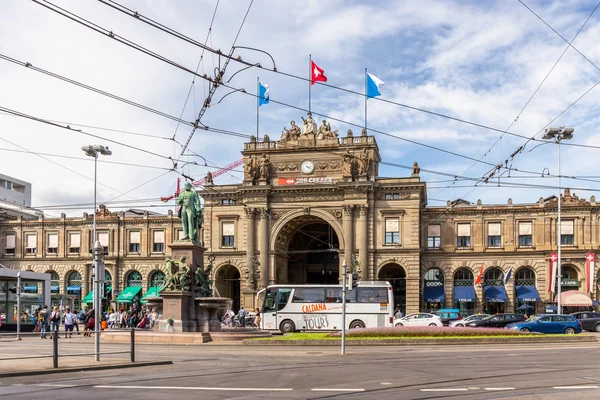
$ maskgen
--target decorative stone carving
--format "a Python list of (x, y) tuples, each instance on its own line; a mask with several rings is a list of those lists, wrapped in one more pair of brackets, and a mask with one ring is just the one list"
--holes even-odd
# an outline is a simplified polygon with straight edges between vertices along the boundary
[(262, 159), (260, 162), (260, 179), (263, 180), (267, 180), (270, 178), (271, 170), (271, 164), (269, 159), (266, 155), (262, 155)]
[(347, 137), (353, 137), (353, 133), (351, 129), (348, 129), (347, 132)]
[(318, 195), (291, 195), (275, 194), (271, 197), (273, 201), (286, 202), (301, 202), (324, 201), (338, 201), (344, 198), (342, 194)]
[(209, 185), (213, 185), (213, 176), (211, 172), (209, 171), (208, 171), (205, 178), (205, 184)]
[(302, 131), (302, 135), (316, 134), (317, 130), (317, 125), (314, 121), (312, 117), (312, 113), (308, 111), (307, 116), (307, 118), (302, 117), (303, 123)]
[(342, 218), (343, 213), (342, 210), (338, 209), (328, 209), (327, 211), (338, 220)]
[(367, 129), (365, 128), (363, 128), (361, 132), (361, 136), (366, 137), (367, 135)]
[(355, 205), (344, 205), (343, 210), (345, 215), (353, 215), (354, 211)]
[(317, 170), (325, 171), (323, 170), (339, 170), (340, 166), (340, 162), (321, 162), (316, 164)]
[(290, 121), (291, 126), (289, 130), (284, 127), (280, 141), (285, 142), (293, 140), (298, 140), (299, 137), (301, 133), (300, 129), (295, 123), (295, 121)]
[(417, 162), (415, 161), (413, 164), (412, 171), (412, 175), (419, 175), (420, 173), (420, 168)]
[(302, 210), (304, 211), (304, 215), (308, 216), (309, 214), (310, 216), (310, 208), (308, 207), (306, 207)]
[(245, 213), (247, 218), (253, 218), (256, 214), (256, 208), (250, 207), (245, 207), (244, 210)]
[(357, 160), (356, 161), (356, 165), (357, 173), (359, 176), (363, 176), (367, 174), (368, 173), (370, 161), (367, 149), (364, 149), (359, 155)]
[(368, 210), (368, 206), (366, 205), (359, 205), (358, 207), (360, 215), (363, 216), (367, 214)]
[(354, 156), (350, 153), (349, 149), (346, 149), (346, 152), (342, 155), (343, 163), (343, 176), (346, 177), (351, 177), (353, 176), (354, 168)]
[(322, 124), (319, 128), (318, 130), (317, 139), (334, 139), (338, 137), (338, 131), (337, 129), (333, 131), (331, 130), (331, 126), (325, 121), (327, 120), (322, 120)]
[(299, 169), (299, 165), (296, 163), (292, 163), (288, 164), (281, 164), (277, 165), (276, 169), (280, 172), (292, 171), (296, 171)]

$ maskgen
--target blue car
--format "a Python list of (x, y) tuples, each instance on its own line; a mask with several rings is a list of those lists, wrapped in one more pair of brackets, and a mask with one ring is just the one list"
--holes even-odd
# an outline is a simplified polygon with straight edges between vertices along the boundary
[(571, 315), (541, 314), (543, 315), (534, 316), (523, 322), (512, 323), (506, 326), (507, 329), (512, 329), (519, 330), (523, 332), (537, 332), (547, 334), (573, 334), (582, 332), (581, 322)]

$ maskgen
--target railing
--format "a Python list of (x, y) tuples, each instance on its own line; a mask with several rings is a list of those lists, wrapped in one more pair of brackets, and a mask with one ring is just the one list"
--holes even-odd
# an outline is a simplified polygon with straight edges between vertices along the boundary
[[(52, 355), (23, 356), (0, 358), (0, 362), (4, 361), (43, 358), (53, 358), (53, 368), (59, 368), (59, 362), (58, 364), (59, 357), (69, 357), (90, 356), (103, 355), (126, 354), (130, 354), (130, 359), (131, 363), (135, 363), (135, 329), (131, 328), (130, 331), (130, 351), (119, 351), (80, 353), (59, 355), (59, 335), (55, 332), (48, 331), (48, 332), (12, 333), (0, 332), (0, 337), (15, 337), (15, 339), (20, 340), (20, 337), (47, 335), (52, 337)], [(103, 333), (102, 331), (86, 331), (86, 333), (93, 334)]]

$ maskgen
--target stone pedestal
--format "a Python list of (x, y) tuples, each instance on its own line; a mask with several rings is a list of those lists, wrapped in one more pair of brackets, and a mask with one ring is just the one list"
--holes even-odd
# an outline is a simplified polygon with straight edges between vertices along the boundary
[(195, 299), (196, 311), (196, 317), (198, 329), (199, 332), (217, 332), (221, 331), (221, 323), (217, 315), (219, 309), (230, 309), (232, 305), (232, 299), (219, 297), (200, 297)]
[[(197, 332), (197, 327), (193, 295), (191, 292), (173, 291), (165, 291), (160, 294), (163, 300), (161, 317), (158, 323), (158, 332)], [(167, 322), (170, 319), (174, 320), (172, 325)]]
[(190, 242), (175, 242), (168, 245), (171, 250), (171, 258), (176, 261), (179, 261), (181, 257), (186, 257), (186, 263), (190, 266), (191, 270), (191, 280), (193, 281), (197, 265), (204, 266), (204, 260), (203, 255), (205, 250), (206, 250), (203, 246), (194, 244)]

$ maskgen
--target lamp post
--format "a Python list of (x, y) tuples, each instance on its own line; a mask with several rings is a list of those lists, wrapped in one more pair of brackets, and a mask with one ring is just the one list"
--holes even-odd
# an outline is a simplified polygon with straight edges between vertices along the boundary
[(21, 340), (20, 333), (21, 308), (21, 273), (20, 270), (17, 274), (17, 286), (16, 290), (17, 300), (17, 333), (16, 340)]
[(572, 138), (574, 130), (572, 127), (566, 127), (550, 127), (546, 129), (543, 138), (547, 140), (552, 139), (558, 146), (558, 197), (557, 201), (558, 205), (557, 218), (557, 253), (558, 258), (557, 263), (557, 276), (558, 280), (557, 297), (557, 314), (562, 314), (561, 297), (562, 282), (561, 253), (561, 171), (560, 166), (561, 162), (560, 153), (560, 144), (561, 140), (568, 140)]
[(95, 338), (95, 360), (100, 362), (100, 318), (101, 314), (100, 309), (101, 305), (100, 300), (100, 282), (105, 277), (100, 275), (100, 269), (104, 270), (101, 259), (102, 244), (97, 240), (96, 231), (96, 213), (97, 191), (97, 163), (98, 155), (101, 154), (106, 156), (113, 155), (109, 148), (101, 145), (89, 145), (87, 146), (83, 146), (82, 149), (86, 155), (94, 158), (94, 198), (93, 223), (94, 262), (93, 260), (94, 268), (93, 290), (94, 292), (93, 304), (95, 312), (95, 326), (94, 330), (96, 331)]

